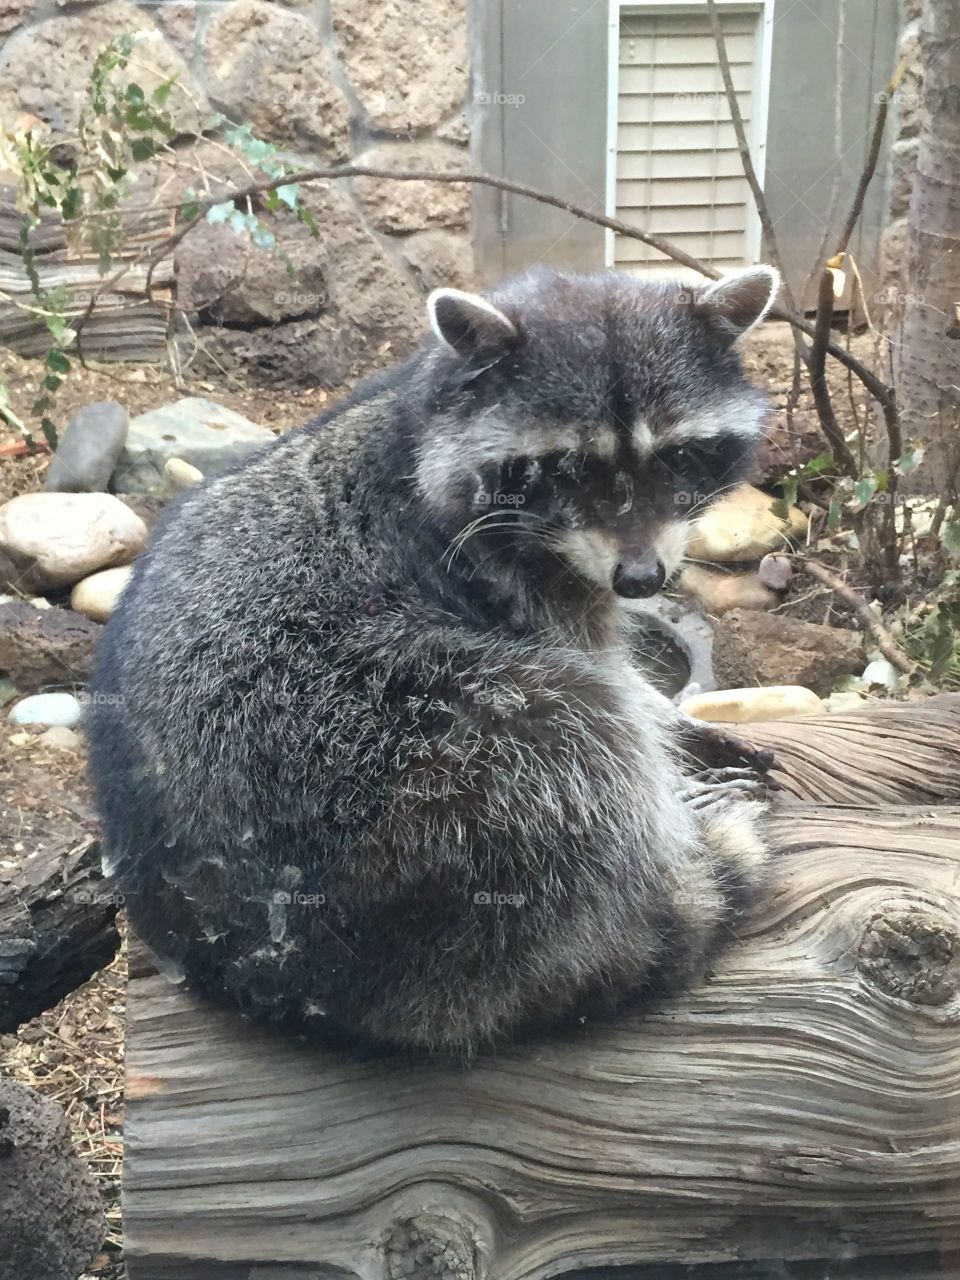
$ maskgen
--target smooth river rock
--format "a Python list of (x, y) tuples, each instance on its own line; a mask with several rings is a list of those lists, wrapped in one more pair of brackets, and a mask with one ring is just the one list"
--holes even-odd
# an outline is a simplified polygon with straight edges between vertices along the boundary
[(0, 565), (13, 586), (21, 590), (46, 590), (70, 585), (98, 570), (132, 561), (143, 547), (147, 536), (147, 526), (129, 507), (112, 495), (103, 493), (41, 493), (21, 494), (0, 507)]
[(744, 483), (709, 508), (694, 524), (687, 552), (689, 558), (723, 563), (753, 561), (782, 548), (791, 541), (803, 538), (808, 524), (806, 514), (797, 507), (790, 508), (790, 518), (786, 520), (771, 511), (775, 499), (751, 485)]
[(44, 479), (44, 491), (75, 493), (105, 491), (125, 442), (129, 425), (128, 412), (120, 405), (110, 401), (85, 406), (75, 413), (63, 433)]
[(697, 719), (715, 722), (747, 722), (772, 720), (789, 717), (823, 714), (824, 708), (820, 698), (809, 689), (799, 686), (778, 686), (722, 690), (698, 695), (683, 701), (680, 710)]
[(117, 602), (133, 571), (131, 564), (101, 571), (81, 580), (72, 590), (70, 601), (72, 610), (96, 622), (106, 622), (113, 612)]
[(9, 720), (12, 724), (20, 726), (37, 724), (47, 726), (58, 726), (72, 728), (79, 723), (82, 713), (82, 708), (78, 699), (68, 692), (52, 692), (31, 695), (16, 703), (9, 714)]

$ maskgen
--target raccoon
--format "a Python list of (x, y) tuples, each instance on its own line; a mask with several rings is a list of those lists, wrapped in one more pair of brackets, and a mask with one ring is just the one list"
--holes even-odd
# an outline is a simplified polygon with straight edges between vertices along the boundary
[(631, 652), (632, 601), (656, 593), (679, 567), (690, 519), (748, 472), (766, 404), (743, 376), (735, 341), (766, 314), (779, 286), (775, 271), (761, 266), (702, 287), (535, 270), (482, 297), (446, 288), (427, 300), (432, 335), (404, 366), (361, 385), (351, 399), (188, 493), (167, 510), (108, 624), (96, 666), (87, 724), (106, 863), (145, 945), (195, 988), (229, 1007), (338, 1043), (469, 1056), (509, 1039), (652, 1000), (697, 978), (762, 881), (767, 858), (758, 788), (766, 762), (693, 728), (651, 684)]

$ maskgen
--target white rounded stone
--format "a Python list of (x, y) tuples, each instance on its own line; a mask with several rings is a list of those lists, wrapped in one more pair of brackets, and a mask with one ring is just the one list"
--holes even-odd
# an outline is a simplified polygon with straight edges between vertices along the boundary
[(73, 610), (97, 622), (106, 622), (112, 614), (119, 598), (133, 571), (133, 565), (124, 565), (118, 567), (102, 570), (83, 579), (75, 585), (71, 593), (70, 603)]
[(52, 692), (32, 695), (22, 699), (15, 704), (9, 714), (10, 723), (21, 726), (35, 724), (72, 728), (80, 722), (82, 711), (81, 704), (75, 696), (67, 692)]

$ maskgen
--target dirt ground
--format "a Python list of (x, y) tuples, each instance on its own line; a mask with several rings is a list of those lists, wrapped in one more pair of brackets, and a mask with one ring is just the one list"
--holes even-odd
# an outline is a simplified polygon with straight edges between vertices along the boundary
[[(44, 1015), (23, 1026), (16, 1035), (0, 1036), (0, 1070), (35, 1088), (65, 1108), (78, 1150), (97, 1180), (106, 1206), (109, 1234), (86, 1276), (90, 1280), (124, 1280), (120, 1199), (123, 1120), (123, 1037), (126, 985), (126, 960), (122, 949), (112, 964)], [(65, 425), (73, 408), (108, 398), (124, 404), (131, 416), (184, 395), (205, 395), (281, 433), (321, 413), (339, 398), (323, 391), (251, 390), (204, 380), (190, 380), (179, 389), (170, 376), (156, 369), (114, 367), (79, 371), (67, 379), (57, 401), (55, 419)], [(55, 803), (56, 792), (76, 803), (90, 805), (82, 754), (44, 749), (33, 731), (17, 734), (0, 724), (0, 849), (14, 847), (25, 809)], [(768, 479), (791, 464), (784, 410), (792, 380), (793, 343), (785, 326), (773, 325), (750, 337), (744, 354), (748, 374), (769, 393), (774, 410), (769, 441), (764, 450), (762, 476)], [(42, 374), (40, 364), (0, 351), (0, 381), (6, 382), (14, 411), (26, 419)], [(38, 488), (50, 457), (42, 453), (25, 458), (0, 457), (0, 501)], [(797, 589), (784, 607), (797, 616), (844, 625), (849, 619), (825, 589), (814, 584)], [(823, 451), (809, 395), (802, 396), (794, 417), (801, 457), (811, 457)], [(831, 375), (838, 411), (846, 420), (863, 411), (863, 398), (849, 388), (844, 370), (834, 364)], [(867, 359), (872, 355), (872, 340), (854, 337), (852, 347)], [(0, 446), (18, 439), (16, 431), (0, 423)], [(814, 537), (822, 524), (821, 513), (814, 518)]]

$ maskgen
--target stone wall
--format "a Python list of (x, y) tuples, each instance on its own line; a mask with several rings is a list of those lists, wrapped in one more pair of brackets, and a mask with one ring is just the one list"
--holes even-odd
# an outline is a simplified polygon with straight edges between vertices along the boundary
[[(467, 168), (469, 136), (466, 0), (243, 0), (71, 3), (60, 0), (0, 0), (0, 121), (42, 124), (59, 133), (75, 124), (96, 50), (124, 31), (148, 31), (153, 38), (137, 47), (129, 75), (146, 88), (171, 75), (179, 82), (168, 103), (181, 129), (175, 164), (166, 159), (150, 162), (159, 199), (171, 200), (188, 187), (216, 191), (219, 182), (248, 180), (242, 169), (219, 144), (213, 113), (221, 112), (309, 167), (353, 161), (395, 167)], [(465, 187), (394, 183), (362, 179), (306, 189), (303, 197), (321, 233), (317, 239), (291, 216), (282, 221), (281, 254), (258, 248), (228, 227), (203, 225), (177, 248), (177, 296), (193, 331), (182, 346), (198, 366), (229, 368), (257, 381), (337, 387), (363, 371), (408, 353), (423, 332), (423, 293), (441, 282), (469, 288), (474, 275), (468, 224), (470, 193)]]
[(902, 275), (905, 259), (907, 220), (919, 149), (920, 113), (922, 102), (922, 72), (920, 48), (920, 17), (923, 0), (903, 0), (903, 22), (897, 52), (897, 61), (906, 60), (905, 72), (894, 95), (888, 122), (892, 142), (888, 180), (888, 219), (881, 240), (881, 289), (876, 301), (895, 310), (902, 304)]

